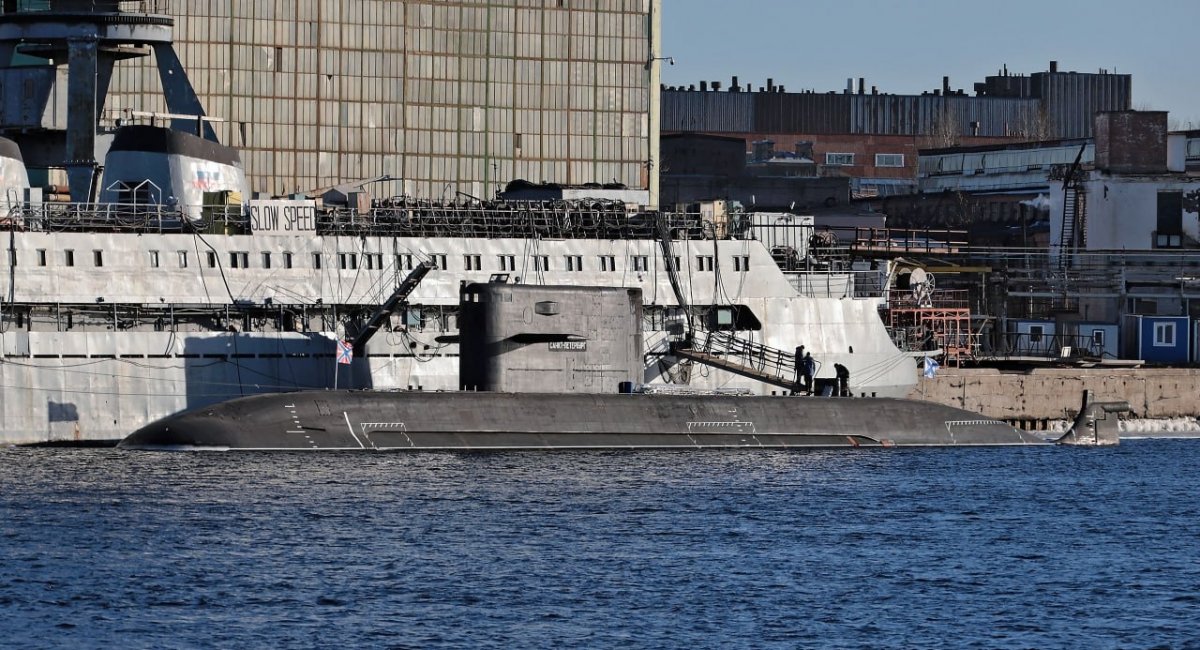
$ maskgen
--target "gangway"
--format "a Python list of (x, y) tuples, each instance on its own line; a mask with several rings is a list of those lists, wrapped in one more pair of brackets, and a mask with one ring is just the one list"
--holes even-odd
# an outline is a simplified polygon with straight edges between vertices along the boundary
[(798, 390), (795, 354), (738, 338), (727, 332), (706, 332), (690, 346), (677, 346), (674, 351), (677, 356), (792, 391)]
[(353, 350), (355, 357), (364, 353), (366, 344), (390, 317), (401, 303), (406, 300), (428, 273), (436, 267), (432, 261), (424, 261), (417, 265), (400, 284), (389, 298), (382, 304), (369, 321), (353, 340)]

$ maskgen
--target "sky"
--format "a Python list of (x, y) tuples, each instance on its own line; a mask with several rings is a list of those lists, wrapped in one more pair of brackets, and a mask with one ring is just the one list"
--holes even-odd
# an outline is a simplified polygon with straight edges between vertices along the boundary
[(1200, 49), (1200, 3), (1196, 0), (907, 0), (662, 0), (662, 55), (673, 58), (675, 65), (662, 65), (662, 83), (676, 87), (717, 80), (727, 89), (732, 76), (764, 87), (768, 78), (790, 91), (843, 91), (849, 78), (865, 77), (867, 90), (876, 85), (881, 93), (914, 94), (942, 87), (942, 77), (949, 75), (952, 88), (974, 93), (972, 85), (1006, 66), (1011, 74), (1047, 71), (1051, 60), (1058, 61), (1059, 71), (1096, 72), (1100, 70), (1132, 75), (1133, 109), (1168, 111), (1171, 129), (1200, 128), (1200, 66), (1195, 55)]

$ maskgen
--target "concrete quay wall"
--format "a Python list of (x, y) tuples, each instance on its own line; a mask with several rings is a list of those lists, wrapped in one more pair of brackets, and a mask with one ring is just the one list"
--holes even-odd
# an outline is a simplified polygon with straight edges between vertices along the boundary
[(1012, 371), (983, 368), (941, 368), (933, 380), (921, 377), (909, 397), (972, 410), (992, 418), (1016, 422), (1029, 422), (1071, 418), (1078, 412), (1084, 389), (1092, 390), (1098, 401), (1127, 401), (1133, 410), (1129, 417), (1157, 419), (1200, 416), (1200, 369), (1186, 368), (1089, 368), (1041, 368), (1023, 371)]

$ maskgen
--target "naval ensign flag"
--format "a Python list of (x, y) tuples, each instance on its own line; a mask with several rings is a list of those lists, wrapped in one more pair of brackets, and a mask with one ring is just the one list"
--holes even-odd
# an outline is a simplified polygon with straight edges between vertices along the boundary
[(350, 342), (343, 340), (339, 340), (338, 345), (337, 364), (348, 365), (352, 363), (353, 353), (353, 347)]

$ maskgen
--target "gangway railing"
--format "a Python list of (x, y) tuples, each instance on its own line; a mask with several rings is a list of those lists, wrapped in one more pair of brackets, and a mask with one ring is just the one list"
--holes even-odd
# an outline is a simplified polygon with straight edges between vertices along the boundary
[(675, 351), (678, 356), (789, 390), (795, 390), (797, 386), (796, 359), (795, 354), (739, 338), (728, 332), (706, 332), (693, 340), (692, 346), (678, 346)]

